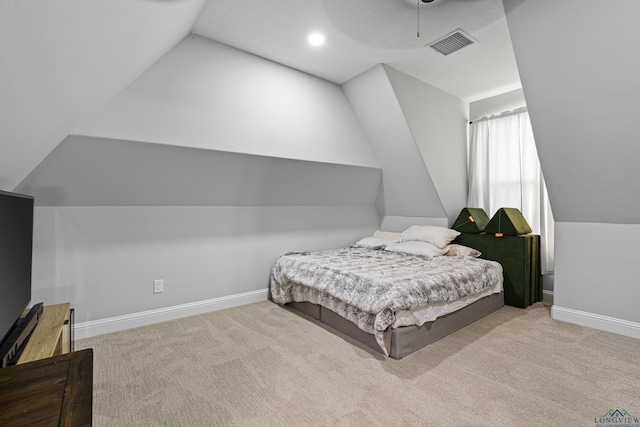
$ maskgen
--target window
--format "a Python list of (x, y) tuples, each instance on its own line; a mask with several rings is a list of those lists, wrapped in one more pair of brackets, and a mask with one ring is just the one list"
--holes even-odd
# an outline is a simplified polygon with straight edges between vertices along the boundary
[(545, 184), (540, 165), (530, 121), (526, 107), (475, 121), (471, 124), (469, 147), (469, 186), (468, 207), (482, 207), (491, 218), (500, 207), (518, 208), (530, 225), (534, 233), (541, 235), (541, 256), (543, 273), (553, 272), (553, 246), (554, 230), (553, 217)]

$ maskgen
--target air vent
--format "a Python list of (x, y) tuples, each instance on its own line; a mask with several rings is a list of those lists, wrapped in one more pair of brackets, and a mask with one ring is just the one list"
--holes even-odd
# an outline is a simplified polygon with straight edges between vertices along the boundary
[(428, 46), (432, 48), (438, 52), (446, 56), (467, 46), (474, 43), (476, 41), (461, 30), (459, 29), (452, 33), (428, 45)]

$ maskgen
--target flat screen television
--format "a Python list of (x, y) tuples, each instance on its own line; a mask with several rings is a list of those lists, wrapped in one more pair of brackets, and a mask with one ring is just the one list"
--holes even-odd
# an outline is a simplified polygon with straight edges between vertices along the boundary
[(5, 339), (23, 310), (27, 307), (31, 299), (33, 228), (34, 197), (8, 192), (0, 191), (0, 343)]

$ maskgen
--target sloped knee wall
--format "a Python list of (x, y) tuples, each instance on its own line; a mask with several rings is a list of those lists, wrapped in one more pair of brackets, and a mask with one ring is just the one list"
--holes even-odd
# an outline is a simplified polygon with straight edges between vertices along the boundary
[[(280, 254), (293, 250), (311, 250), (345, 246), (373, 233), (380, 221), (375, 202), (382, 175), (379, 169), (135, 142), (73, 136), (66, 139), (21, 186), (20, 191), (34, 195), (36, 199), (33, 281), (33, 300), (51, 303), (71, 301), (76, 309), (76, 319), (79, 323), (268, 288), (269, 268)], [(165, 292), (159, 296), (151, 293), (154, 279), (165, 279)]]

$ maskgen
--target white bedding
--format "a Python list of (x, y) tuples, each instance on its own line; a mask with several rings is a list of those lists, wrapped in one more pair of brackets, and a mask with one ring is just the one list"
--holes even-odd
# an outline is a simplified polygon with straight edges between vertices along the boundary
[(450, 302), (445, 302), (430, 304), (414, 310), (400, 310), (395, 313), (395, 320), (390, 327), (394, 328), (413, 325), (422, 326), (424, 323), (433, 321), (437, 318), (458, 310), (492, 294), (503, 292), (503, 282), (498, 282), (491, 287), (475, 295), (469, 296)]

